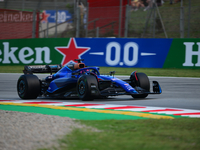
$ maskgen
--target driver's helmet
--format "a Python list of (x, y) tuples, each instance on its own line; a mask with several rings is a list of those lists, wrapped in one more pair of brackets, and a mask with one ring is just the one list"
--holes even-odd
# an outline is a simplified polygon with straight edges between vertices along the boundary
[(84, 74), (85, 72), (85, 70), (80, 71), (81, 74)]

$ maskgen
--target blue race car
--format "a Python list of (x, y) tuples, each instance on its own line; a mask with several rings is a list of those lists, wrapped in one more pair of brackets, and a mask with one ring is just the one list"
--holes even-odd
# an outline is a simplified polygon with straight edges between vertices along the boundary
[[(137, 71), (132, 72), (129, 78), (124, 80), (119, 79), (114, 76), (115, 72), (114, 71), (107, 75), (101, 75), (98, 67), (86, 67), (84, 63), (83, 64), (83, 59), (76, 59), (77, 63), (73, 63), (62, 67), (61, 65), (45, 65), (25, 66), (23, 72), (25, 73), (19, 77), (17, 85), (17, 89), (19, 97), (23, 99), (34, 99), (39, 96), (63, 98), (73, 98), (78, 97), (84, 101), (88, 100), (92, 100), (96, 98), (107, 98), (108, 96), (129, 95), (135, 98), (144, 98), (148, 96), (148, 94), (161, 94), (162, 91), (160, 86), (157, 81), (153, 81), (153, 92), (150, 92), (150, 83), (148, 78), (146, 74), (135, 72)], [(32, 73), (52, 73), (44, 79), (40, 79)]]

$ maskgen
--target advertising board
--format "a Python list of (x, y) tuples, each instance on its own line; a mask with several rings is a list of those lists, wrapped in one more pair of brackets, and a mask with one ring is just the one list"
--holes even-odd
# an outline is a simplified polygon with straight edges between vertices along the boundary
[[(57, 23), (61, 23), (66, 21), (70, 21), (68, 20), (72, 19), (72, 15), (68, 12), (70, 11), (64, 10), (57, 10), (59, 11), (53, 10), (44, 10), (42, 14), (42, 18), (44, 18), (40, 21), (43, 23), (49, 22), (50, 23), (56, 23), (56, 19), (57, 21)], [(57, 16), (57, 20), (56, 18)]]
[(145, 39), (123, 38), (54, 38), (48, 39), (42, 38), (44, 39), (27, 39), (5, 40), (0, 40), (0, 65), (26, 65), (49, 64), (60, 64), (64, 65), (75, 62), (73, 60), (79, 58), (84, 59), (84, 63), (88, 66), (122, 67), (147, 68), (200, 68), (200, 39)]
[(173, 41), (171, 45), (170, 49), (164, 64), (163, 68), (191, 68), (196, 69), (194, 68), (200, 69), (200, 39), (173, 39)]

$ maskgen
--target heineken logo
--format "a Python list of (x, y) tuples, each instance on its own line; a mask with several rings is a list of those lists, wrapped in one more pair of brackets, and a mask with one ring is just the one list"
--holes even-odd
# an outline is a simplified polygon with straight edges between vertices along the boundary
[[(10, 42), (3, 42), (0, 46), (0, 64), (45, 64), (56, 63), (52, 60), (56, 59), (59, 61), (55, 62), (59, 64), (65, 65), (69, 63), (74, 61), (74, 59), (78, 59), (91, 48), (85, 47), (77, 46), (75, 38), (71, 38), (66, 46), (57, 46), (51, 47), (51, 50), (48, 46), (38, 47), (27, 47), (29, 46), (18, 48), (20, 47), (14, 46), (10, 46)], [(60, 57), (58, 59), (56, 54), (57, 52)], [(1, 48), (2, 46), (3, 44), (3, 48)]]
[[(24, 47), (20, 49), (17, 47), (11, 47), (9, 46), (9, 42), (3, 42), (3, 46), (4, 46), (3, 50), (2, 50), (0, 50), (0, 63), (5, 64), (11, 64), (9, 63), (19, 64), (20, 62), (24, 64), (28, 64), (33, 63), (38, 64), (47, 63), (47, 64), (52, 62), (52, 60), (50, 60), (50, 49), (47, 47), (36, 47), (33, 49), (29, 47)], [(44, 62), (42, 59), (42, 53), (44, 53)], [(34, 54), (36, 55), (35, 59), (32, 57), (30, 57), (34, 55)], [(16, 55), (16, 51), (18, 51), (18, 55)], [(3, 53), (1, 52), (3, 51)], [(3, 58), (2, 56), (3, 55)]]
[(2, 11), (4, 12), (0, 14), (0, 22), (5, 22), (3, 23), (8, 22), (29, 22), (33, 20), (33, 16), (32, 12), (28, 12), (16, 11)]
[[(198, 50), (195, 50), (195, 52), (193, 48), (195, 44), (195, 42), (185, 42), (183, 43), (185, 46), (185, 63), (184, 61), (183, 66), (194, 66), (199, 67), (200, 65), (200, 42), (197, 42), (196, 45), (198, 45)], [(193, 59), (194, 57), (192, 56), (196, 56), (197, 58), (197, 62), (194, 63)]]

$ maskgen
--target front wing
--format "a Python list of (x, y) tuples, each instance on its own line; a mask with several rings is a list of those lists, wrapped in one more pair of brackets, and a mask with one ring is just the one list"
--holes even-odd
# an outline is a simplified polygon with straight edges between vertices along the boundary
[(153, 89), (152, 87), (153, 91), (152, 92), (141, 88), (142, 87), (134, 87), (134, 90), (136, 91), (132, 92), (126, 92), (123, 88), (119, 87), (120, 88), (113, 87), (109, 87), (101, 91), (99, 91), (100, 95), (103, 96), (111, 96), (126, 95), (134, 95), (149, 94), (161, 94), (162, 92), (162, 90), (158, 82), (157, 81), (153, 81)]

